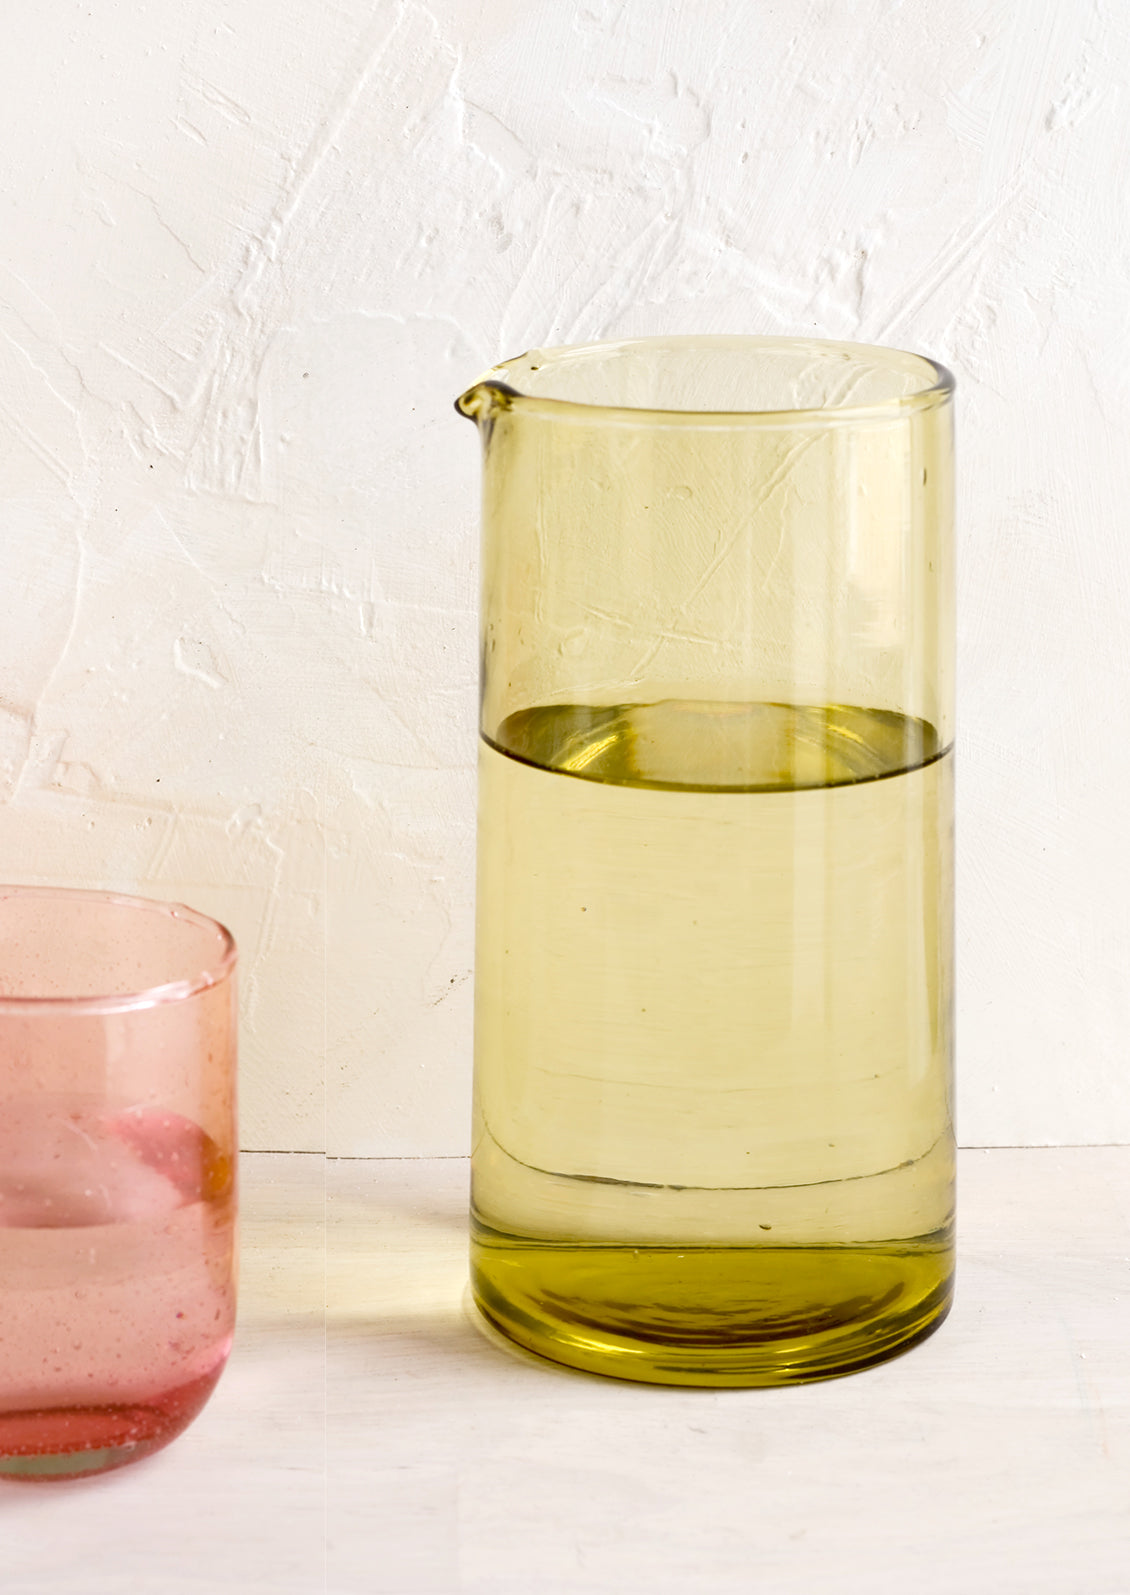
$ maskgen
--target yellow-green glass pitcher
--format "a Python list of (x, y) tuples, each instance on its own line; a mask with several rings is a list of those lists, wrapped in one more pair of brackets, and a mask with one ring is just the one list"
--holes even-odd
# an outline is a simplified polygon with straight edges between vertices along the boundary
[(918, 355), (842, 343), (736, 337), (655, 339), (533, 352), (496, 367), (457, 401), (483, 439), (482, 684), (476, 982), (472, 1285), (480, 1310), (513, 1342), (573, 1367), (652, 1382), (704, 1385), (784, 1384), (850, 1372), (904, 1350), (936, 1327), (950, 1304), (953, 1268), (952, 989), (953, 674), (952, 377)]

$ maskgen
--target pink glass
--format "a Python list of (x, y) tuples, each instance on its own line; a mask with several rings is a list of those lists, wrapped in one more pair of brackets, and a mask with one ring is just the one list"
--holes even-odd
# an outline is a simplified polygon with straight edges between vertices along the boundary
[(217, 1383), (230, 1350), (235, 1318), (236, 1066), (235, 943), (223, 926), (183, 906), (99, 893), (0, 886), (0, 1475), (25, 1479), (70, 1478), (123, 1465), (152, 1453), (180, 1434), (201, 1410)]

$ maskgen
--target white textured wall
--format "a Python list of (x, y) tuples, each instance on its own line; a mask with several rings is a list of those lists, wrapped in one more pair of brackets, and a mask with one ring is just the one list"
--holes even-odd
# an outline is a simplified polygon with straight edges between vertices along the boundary
[(1110, 0), (412, 0), (371, 5), (359, 0), (55, 0), (10, 9), (0, 67), (0, 592), (0, 876), (178, 895), (229, 920), (243, 947), (245, 1144), (361, 1153), (453, 1153), (465, 1148), (470, 1025), (477, 442), (449, 401), (485, 364), (534, 344), (663, 331), (798, 331), (917, 347), (948, 362), (959, 376), (962, 506), (960, 1041), (963, 1140), (1009, 1142), (1130, 1138), (1130, 851), (1123, 814), (1130, 771), (1130, 544), (1126, 536), (1130, 376), (1130, 8)]

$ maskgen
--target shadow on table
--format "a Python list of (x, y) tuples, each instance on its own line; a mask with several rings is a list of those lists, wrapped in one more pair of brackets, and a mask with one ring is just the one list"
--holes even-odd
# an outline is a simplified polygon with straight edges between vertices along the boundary
[(336, 1408), (342, 1421), (348, 1421), (350, 1406), (360, 1388), (388, 1387), (402, 1385), (406, 1391), (451, 1373), (506, 1380), (530, 1376), (588, 1380), (596, 1377), (580, 1374), (534, 1356), (511, 1344), (479, 1314), (464, 1278), (437, 1300), (390, 1304), (389, 1311), (330, 1318), (327, 1324), (327, 1363), (329, 1387), (340, 1391), (338, 1402), (330, 1395), (331, 1412)]
[(513, 1347), (482, 1317), (471, 1298), (468, 1282), (468, 1167), (466, 1160), (341, 1160), (327, 1167), (327, 1350), (330, 1385), (341, 1383), (346, 1395), (340, 1418), (348, 1420), (348, 1403), (374, 1379), (387, 1393), (390, 1381), (438, 1378), (453, 1368), (511, 1377), (522, 1372), (565, 1378), (583, 1377)]

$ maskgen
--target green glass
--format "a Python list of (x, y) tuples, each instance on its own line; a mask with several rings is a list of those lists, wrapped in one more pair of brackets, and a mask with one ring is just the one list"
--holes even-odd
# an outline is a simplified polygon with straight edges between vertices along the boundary
[(781, 1384), (846, 1373), (890, 1356), (929, 1334), (948, 1310), (953, 1278), (952, 981), (953, 637), (952, 378), (924, 357), (865, 346), (756, 338), (673, 338), (533, 352), (497, 367), (458, 400), (483, 442), (482, 702), (479, 819), (472, 1282), (478, 1307), (512, 1341), (575, 1368), (657, 1382), (711, 1385)]

